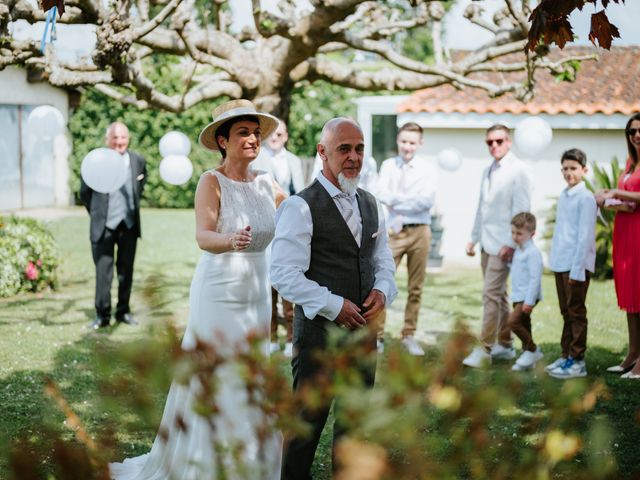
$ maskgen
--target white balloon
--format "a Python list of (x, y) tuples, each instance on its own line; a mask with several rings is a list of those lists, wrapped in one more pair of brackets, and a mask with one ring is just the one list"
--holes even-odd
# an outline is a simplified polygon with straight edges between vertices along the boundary
[(171, 155), (188, 156), (191, 150), (191, 144), (189, 138), (183, 133), (176, 131), (171, 131), (164, 135), (159, 142), (159, 150), (162, 157), (166, 157)]
[(459, 169), (461, 165), (463, 160), (461, 152), (454, 148), (447, 148), (440, 151), (437, 155), (438, 164), (442, 169), (453, 172)]
[(52, 106), (46, 105), (41, 105), (32, 110), (27, 119), (27, 126), (28, 132), (36, 137), (47, 138), (55, 137), (63, 132), (65, 125), (64, 117), (58, 109)]
[(521, 152), (526, 155), (533, 156), (541, 152), (550, 145), (552, 138), (552, 129), (547, 121), (540, 117), (532, 116), (517, 123), (515, 130), (515, 141), (516, 145)]
[(94, 190), (101, 193), (111, 193), (119, 189), (125, 182), (127, 175), (127, 165), (124, 157), (114, 150), (107, 148), (98, 148), (89, 152), (82, 161), (81, 168), (81, 174), (82, 178), (87, 185)]
[(159, 172), (162, 179), (168, 183), (174, 185), (181, 185), (187, 182), (191, 178), (193, 171), (193, 167), (188, 157), (181, 155), (168, 155), (160, 163), (159, 168)]

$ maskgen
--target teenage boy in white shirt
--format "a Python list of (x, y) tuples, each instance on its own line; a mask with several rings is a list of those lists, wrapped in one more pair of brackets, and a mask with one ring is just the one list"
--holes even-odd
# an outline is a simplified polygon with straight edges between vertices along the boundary
[(561, 357), (544, 368), (551, 376), (562, 379), (587, 376), (587, 371), (584, 359), (587, 339), (587, 311), (585, 303), (591, 275), (595, 268), (595, 226), (597, 211), (596, 201), (593, 194), (586, 188), (583, 179), (587, 172), (587, 159), (585, 153), (578, 149), (572, 149), (563, 153), (561, 160), (561, 170), (567, 185), (558, 200), (555, 224), (550, 257), (550, 269), (555, 273), (556, 287), (560, 310), (564, 323), (560, 342), (562, 350)]
[[(431, 211), (435, 198), (437, 170), (424, 158), (417, 156), (416, 152), (423, 145), (423, 129), (417, 123), (409, 122), (400, 127), (397, 137), (398, 155), (384, 161), (381, 166), (376, 193), (377, 198), (386, 207), (389, 232), (389, 244), (397, 267), (405, 254), (407, 258), (408, 282), (408, 297), (405, 309), (402, 344), (413, 355), (424, 356), (424, 350), (414, 338), (416, 330), (426, 272), (426, 268), (431, 242)], [(385, 316), (384, 312), (379, 318), (378, 343), (378, 350), (382, 351)]]
[(534, 215), (528, 212), (521, 212), (513, 217), (511, 222), (512, 238), (516, 245), (511, 266), (511, 281), (512, 287), (511, 300), (513, 304), (513, 310), (509, 318), (508, 324), (510, 329), (522, 342), (523, 352), (511, 368), (515, 371), (520, 371), (532, 368), (544, 356), (533, 340), (531, 324), (531, 314), (538, 301), (542, 299), (541, 284), (543, 269), (543, 261), (542, 256), (532, 239), (536, 229), (536, 219)]

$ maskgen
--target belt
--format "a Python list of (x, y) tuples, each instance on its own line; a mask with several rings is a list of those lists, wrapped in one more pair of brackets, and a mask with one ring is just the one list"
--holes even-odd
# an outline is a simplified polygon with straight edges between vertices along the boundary
[(408, 228), (412, 228), (419, 227), (427, 225), (428, 224), (420, 223), (412, 223), (410, 224), (403, 224), (403, 229)]

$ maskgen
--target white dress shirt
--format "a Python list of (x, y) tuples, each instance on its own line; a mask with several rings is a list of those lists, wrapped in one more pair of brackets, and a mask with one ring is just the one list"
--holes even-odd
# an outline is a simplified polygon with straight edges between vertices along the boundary
[(481, 182), (480, 194), (471, 236), (471, 243), (475, 244), (480, 242), (481, 248), (490, 255), (497, 255), (503, 246), (508, 246), (512, 248), (516, 246), (511, 237), (511, 219), (518, 213), (530, 210), (532, 187), (531, 179), (523, 163), (513, 153), (508, 152), (499, 162), (495, 162), (484, 170)]
[(512, 302), (524, 302), (524, 304), (534, 306), (537, 301), (542, 299), (541, 286), (541, 282), (543, 270), (543, 260), (540, 252), (531, 239), (523, 245), (516, 247), (511, 266), (511, 284), (512, 288), (511, 299)]
[(586, 187), (582, 182), (571, 188), (565, 188), (558, 199), (555, 225), (549, 262), (550, 269), (555, 272), (569, 272), (569, 278), (578, 281), (585, 281), (585, 271), (594, 272), (596, 252), (595, 243), (595, 226), (597, 211), (596, 201), (592, 193)]
[(291, 190), (296, 193), (305, 187), (302, 165), (302, 161), (297, 156), (290, 152), (286, 148), (282, 148), (279, 152), (275, 152), (265, 145), (263, 145), (257, 158), (250, 164), (253, 169), (265, 171), (270, 174), (285, 192), (289, 194)]
[[(276, 231), (272, 246), (270, 277), (273, 287), (287, 300), (302, 307), (306, 317), (312, 319), (318, 315), (333, 321), (341, 311), (344, 301), (343, 297), (333, 294), (328, 288), (308, 279), (305, 274), (310, 265), (311, 243), (314, 227), (310, 210), (306, 201), (298, 196), (292, 196), (281, 204), (276, 213)], [(373, 288), (382, 292), (385, 296), (387, 307), (395, 299), (397, 292), (394, 276), (395, 272), (395, 264), (387, 242), (387, 236), (384, 217), (378, 202), (378, 231), (373, 235), (376, 237), (373, 255), (375, 280)], [(342, 213), (342, 209), (336, 196), (343, 193), (320, 173), (317, 179), (333, 199)], [(356, 201), (354, 213), (361, 216)]]
[(387, 159), (383, 162), (380, 169), (376, 194), (377, 198), (384, 204), (388, 213), (388, 223), (394, 232), (399, 232), (404, 224), (431, 224), (431, 216), (430, 212), (435, 200), (437, 177), (437, 170), (428, 160), (420, 156), (416, 156), (408, 162), (403, 160), (400, 156)]

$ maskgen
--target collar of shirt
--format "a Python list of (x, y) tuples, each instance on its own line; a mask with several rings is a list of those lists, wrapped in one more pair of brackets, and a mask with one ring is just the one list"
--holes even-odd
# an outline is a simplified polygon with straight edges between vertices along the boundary
[(523, 252), (525, 252), (527, 250), (532, 246), (533, 246), (533, 239), (529, 239), (528, 241), (517, 247)]
[(568, 186), (565, 190), (565, 191), (568, 196), (572, 196), (578, 193), (586, 188), (585, 182), (581, 181), (580, 183), (570, 188)]
[(402, 157), (398, 155), (396, 158), (396, 164), (399, 169), (406, 168), (414, 168), (416, 165), (416, 160), (417, 156), (413, 155), (415, 156), (410, 160), (406, 162)]

